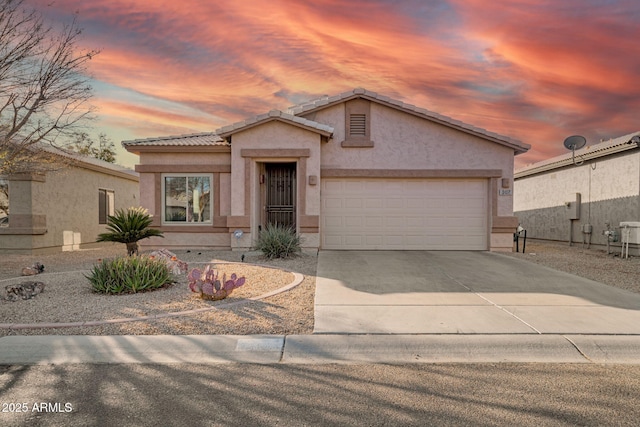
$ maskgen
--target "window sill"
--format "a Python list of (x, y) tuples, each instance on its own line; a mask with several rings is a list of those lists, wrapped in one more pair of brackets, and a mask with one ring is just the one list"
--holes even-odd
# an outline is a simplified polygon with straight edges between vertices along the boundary
[(187, 232), (191, 233), (196, 232), (211, 232), (214, 226), (213, 224), (209, 223), (187, 224), (164, 223), (158, 228), (164, 232)]
[(374, 147), (374, 142), (368, 139), (347, 139), (341, 142), (341, 146), (345, 148), (369, 148)]
[(47, 233), (47, 229), (45, 228), (16, 227), (12, 227), (0, 227), (0, 235), (43, 235)]
[(201, 226), (199, 227), (210, 227), (213, 225), (212, 222), (164, 222), (160, 225), (164, 227), (168, 226), (187, 227)]

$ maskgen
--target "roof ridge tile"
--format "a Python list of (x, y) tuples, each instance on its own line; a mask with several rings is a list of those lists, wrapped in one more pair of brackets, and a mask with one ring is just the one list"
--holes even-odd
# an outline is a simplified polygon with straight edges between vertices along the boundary
[(123, 141), (122, 145), (149, 144), (164, 145), (158, 141), (173, 141), (175, 145), (181, 145), (176, 141), (182, 139), (186, 140), (210, 137), (214, 139), (205, 144), (192, 140), (190, 145), (222, 145), (227, 144), (220, 134), (232, 133), (245, 127), (250, 126), (271, 118), (278, 118), (333, 134), (333, 128), (328, 125), (299, 117), (305, 113), (341, 102), (346, 99), (364, 97), (392, 107), (416, 114), (424, 118), (434, 120), (439, 123), (481, 135), (513, 148), (518, 152), (525, 152), (531, 147), (516, 139), (493, 132), (487, 130), (412, 104), (405, 103), (400, 100), (365, 89), (366, 88), (359, 87), (332, 96), (324, 95), (315, 99), (292, 106), (283, 111), (275, 109), (263, 114), (259, 114), (241, 121), (222, 126), (214, 132), (163, 137), (149, 138), (141, 140)]

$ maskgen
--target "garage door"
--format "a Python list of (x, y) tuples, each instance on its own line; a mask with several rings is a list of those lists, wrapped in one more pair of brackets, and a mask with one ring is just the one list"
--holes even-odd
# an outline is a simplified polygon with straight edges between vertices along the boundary
[(372, 249), (423, 250), (487, 250), (488, 209), (487, 192), (488, 181), (483, 179), (382, 179), (322, 178), (321, 244), (323, 249)]

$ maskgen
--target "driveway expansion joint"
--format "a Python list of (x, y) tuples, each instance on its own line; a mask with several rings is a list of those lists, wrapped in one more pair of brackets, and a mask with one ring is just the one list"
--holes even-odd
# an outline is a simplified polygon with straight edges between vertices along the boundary
[(567, 336), (565, 335), (561, 335), (587, 360), (592, 363), (595, 363), (595, 361), (590, 358), (576, 343)]

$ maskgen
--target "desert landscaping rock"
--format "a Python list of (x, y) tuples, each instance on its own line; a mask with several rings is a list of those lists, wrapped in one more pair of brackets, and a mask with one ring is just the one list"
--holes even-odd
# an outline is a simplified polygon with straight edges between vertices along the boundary
[(23, 268), (21, 274), (24, 276), (31, 276), (39, 274), (44, 272), (45, 266), (38, 262), (35, 262), (32, 266)]
[(14, 302), (20, 300), (27, 300), (32, 298), (41, 293), (45, 289), (45, 284), (41, 282), (23, 282), (13, 285), (9, 285), (5, 286), (5, 294), (4, 299)]

